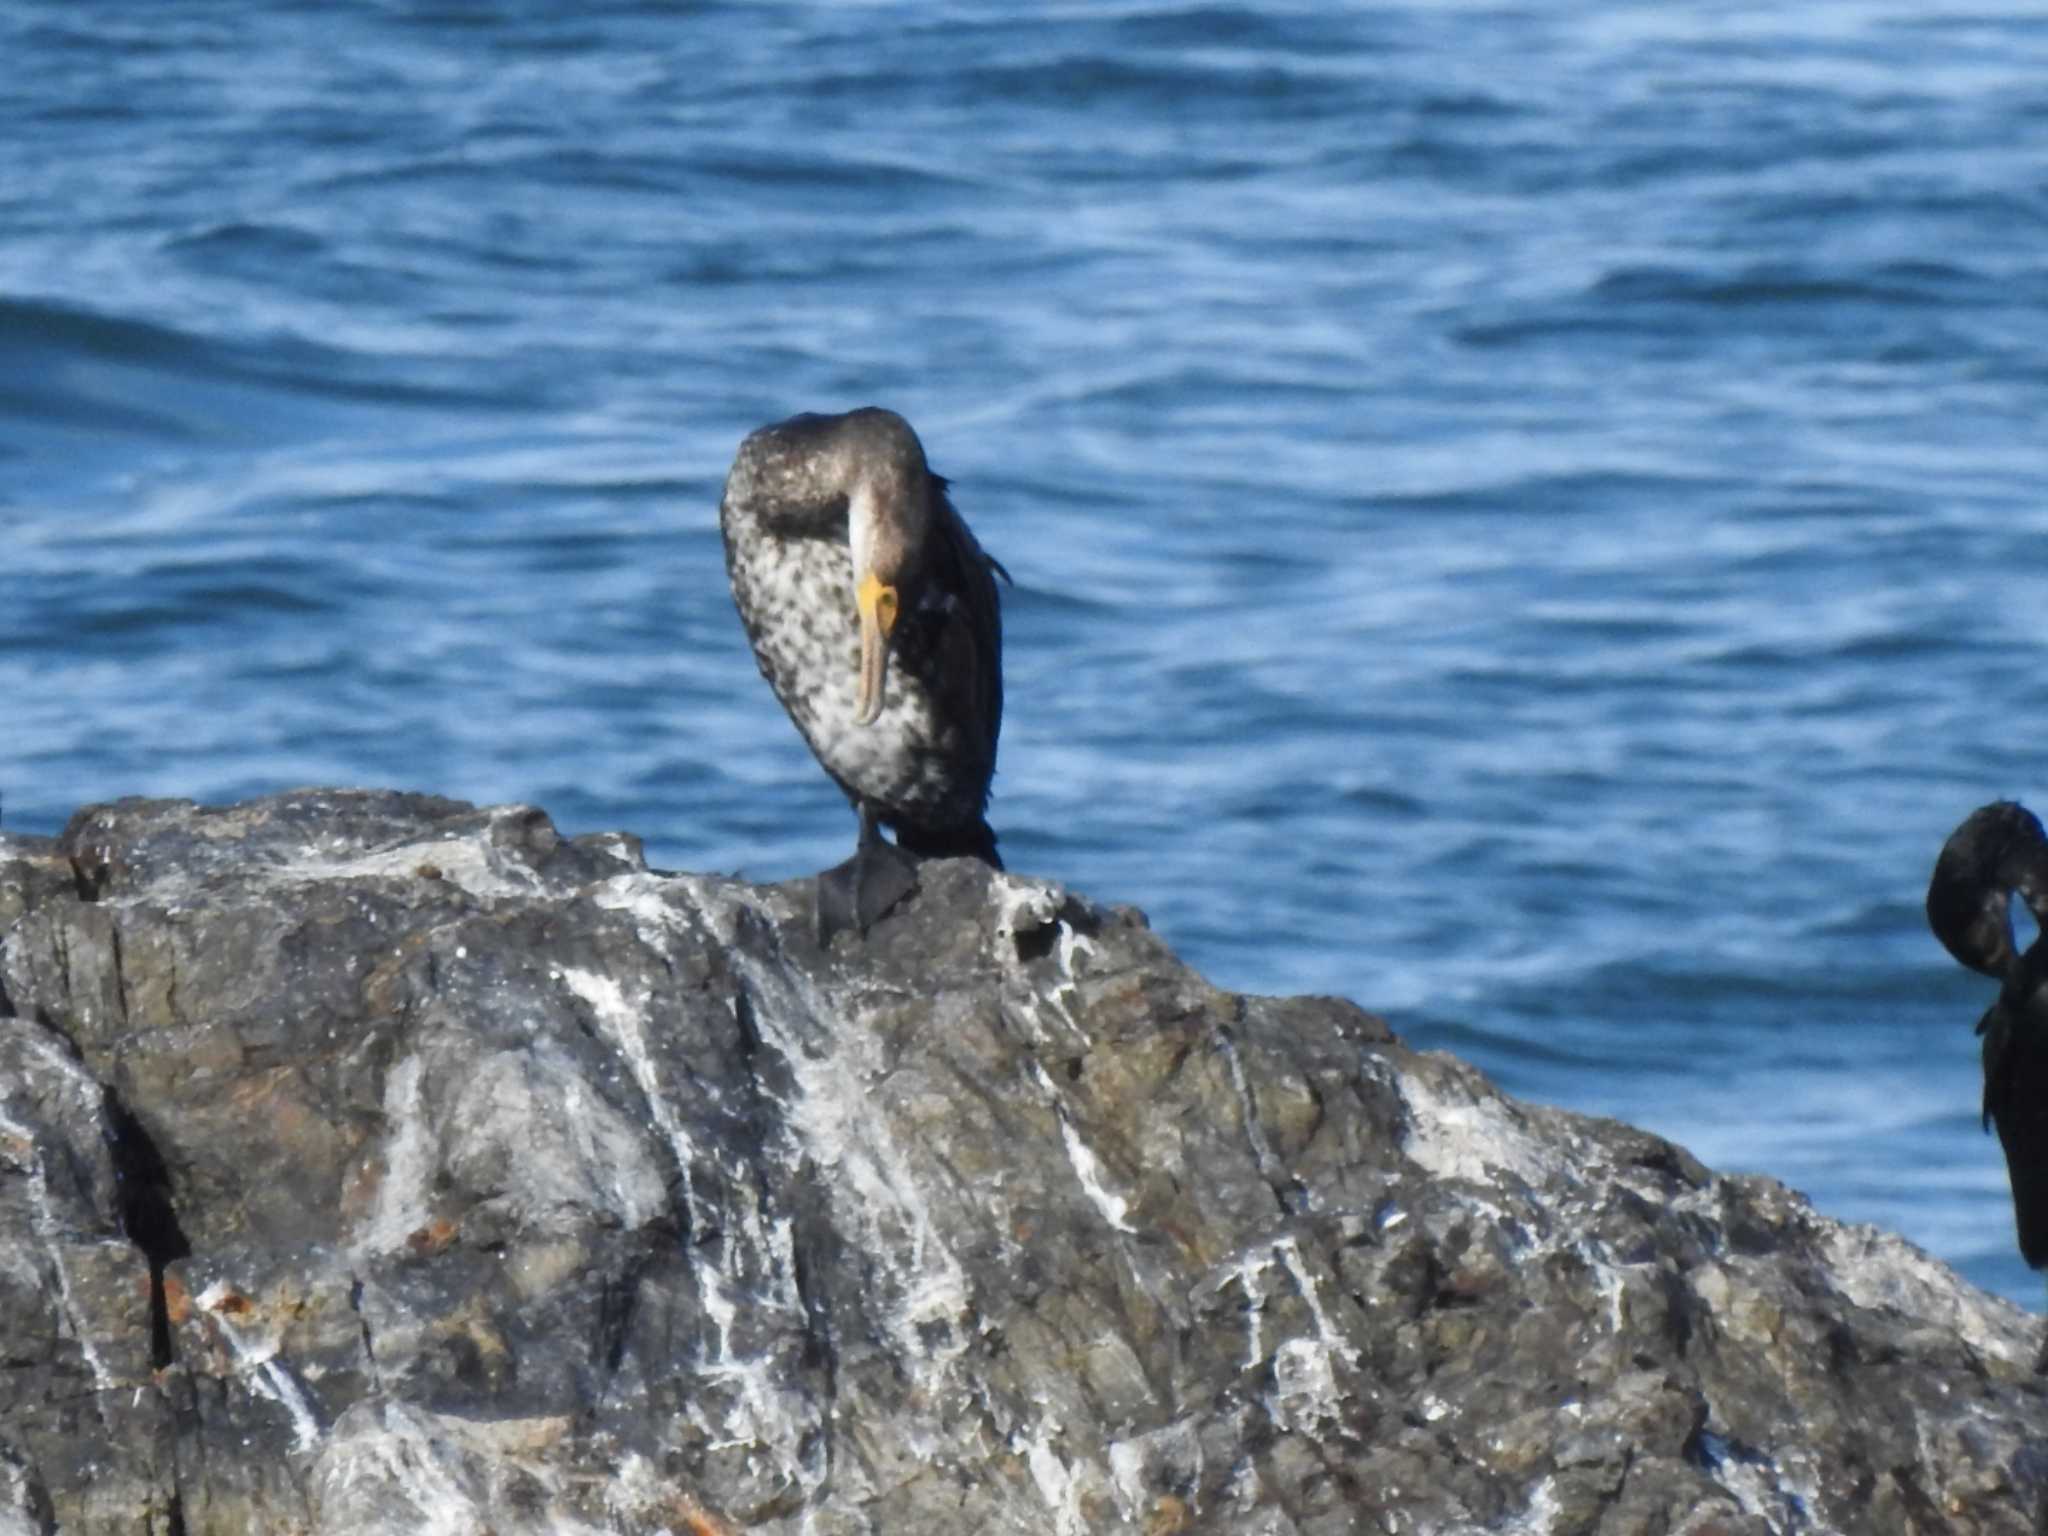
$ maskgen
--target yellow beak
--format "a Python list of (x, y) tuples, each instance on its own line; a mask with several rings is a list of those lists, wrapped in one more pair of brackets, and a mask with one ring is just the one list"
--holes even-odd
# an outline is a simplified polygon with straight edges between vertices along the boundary
[(894, 587), (884, 583), (870, 570), (862, 576), (856, 592), (859, 620), (860, 644), (859, 684), (856, 705), (856, 720), (863, 725), (871, 724), (880, 714), (887, 661), (887, 643), (895, 625), (898, 613), (898, 593)]

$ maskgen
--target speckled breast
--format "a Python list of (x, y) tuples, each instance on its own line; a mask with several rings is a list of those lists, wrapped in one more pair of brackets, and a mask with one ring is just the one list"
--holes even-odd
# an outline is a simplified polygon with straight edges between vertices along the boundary
[(880, 715), (866, 726), (856, 720), (859, 647), (850, 558), (845, 543), (823, 539), (763, 537), (729, 514), (724, 531), (733, 594), (761, 670), (821, 764), (850, 796), (872, 802), (884, 819), (945, 829), (980, 817), (987, 780), (974, 764), (959, 727), (938, 708), (926, 659), (893, 644)]

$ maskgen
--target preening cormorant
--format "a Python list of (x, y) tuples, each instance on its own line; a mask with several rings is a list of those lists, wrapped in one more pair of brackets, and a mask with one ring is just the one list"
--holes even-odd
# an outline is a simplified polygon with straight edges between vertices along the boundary
[[(819, 761), (853, 804), (859, 819), (858, 848), (848, 861), (818, 876), (818, 922), (821, 942), (847, 926), (862, 932), (915, 887), (914, 856), (973, 856), (1002, 868), (985, 814), (1002, 713), (1000, 618), (995, 576), (1008, 574), (982, 550), (956, 510), (909, 423), (892, 411), (869, 407), (837, 415), (802, 414), (755, 431), (742, 442), (726, 481), (720, 514), (731, 590), (761, 671)], [(895, 831), (894, 848), (880, 837), (883, 825)]]
[[(1936, 936), (1958, 961), (2001, 982), (2000, 994), (1976, 1027), (1983, 1037), (1984, 1121), (1996, 1129), (2008, 1162), (2021, 1255), (2032, 1268), (2048, 1268), (2048, 989), (2048, 839), (2039, 820), (2016, 802), (1999, 801), (1974, 811), (1949, 837), (1937, 861), (1927, 896), (1927, 917)], [(2042, 930), (2023, 953), (2016, 948), (2009, 908), (2016, 893)]]

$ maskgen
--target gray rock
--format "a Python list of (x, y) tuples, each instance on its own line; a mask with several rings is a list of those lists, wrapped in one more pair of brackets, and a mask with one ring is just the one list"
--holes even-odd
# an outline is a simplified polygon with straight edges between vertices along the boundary
[(2029, 1319), (1887, 1233), (1830, 1222), (1771, 1180), (1714, 1176), (1679, 1148), (1627, 1126), (1514, 1102), (1454, 1058), (1410, 1051), (1349, 1002), (1227, 995), (1180, 965), (1137, 915), (967, 861), (928, 866), (921, 895), (868, 936), (821, 953), (810, 934), (810, 889), (649, 872), (630, 837), (563, 839), (537, 810), (312, 790), (223, 809), (137, 800), (81, 811), (59, 840), (0, 843), (0, 1533), (940, 1533), (1516, 1533), (2035, 1532), (2048, 1494), (2047, 1404)]

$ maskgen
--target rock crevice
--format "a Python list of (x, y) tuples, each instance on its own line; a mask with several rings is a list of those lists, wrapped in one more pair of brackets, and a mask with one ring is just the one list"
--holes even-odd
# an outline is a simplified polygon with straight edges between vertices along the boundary
[(156, 1370), (170, 1365), (175, 1357), (165, 1281), (168, 1266), (192, 1255), (172, 1202), (170, 1177), (161, 1154), (148, 1133), (111, 1087), (106, 1087), (103, 1112), (109, 1135), (108, 1144), (117, 1185), (120, 1227), (141, 1253), (149, 1269), (150, 1299), (150, 1362)]

